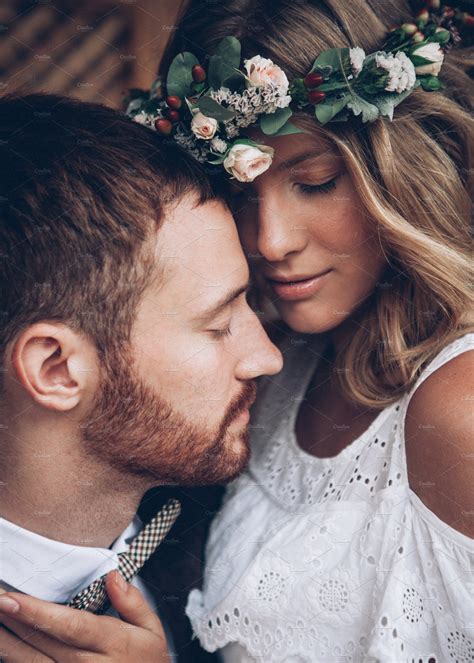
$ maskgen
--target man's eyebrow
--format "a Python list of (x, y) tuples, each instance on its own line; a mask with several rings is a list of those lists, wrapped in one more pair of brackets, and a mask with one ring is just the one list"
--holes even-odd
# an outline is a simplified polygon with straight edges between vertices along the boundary
[(234, 289), (227, 293), (210, 308), (197, 316), (198, 320), (202, 321), (211, 319), (218, 315), (223, 310), (244, 293), (247, 293), (250, 289), (251, 285), (250, 281), (245, 284)]
[(278, 173), (283, 170), (291, 168), (303, 162), (313, 158), (325, 156), (332, 156), (333, 154), (332, 150), (329, 147), (328, 150), (322, 153), (321, 149), (317, 149), (309, 150), (300, 154), (294, 156), (280, 163), (276, 169)]

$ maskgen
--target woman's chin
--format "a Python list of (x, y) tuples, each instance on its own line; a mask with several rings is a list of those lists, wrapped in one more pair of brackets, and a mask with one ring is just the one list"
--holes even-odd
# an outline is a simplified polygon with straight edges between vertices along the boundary
[(335, 328), (344, 321), (345, 316), (336, 315), (327, 311), (318, 310), (318, 303), (313, 301), (309, 306), (297, 306), (293, 305), (289, 306), (285, 304), (277, 306), (281, 319), (295, 332), (309, 334), (318, 334), (327, 332)]

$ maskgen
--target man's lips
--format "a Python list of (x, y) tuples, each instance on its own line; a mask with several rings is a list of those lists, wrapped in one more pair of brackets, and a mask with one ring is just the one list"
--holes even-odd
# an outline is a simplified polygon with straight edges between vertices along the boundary
[(293, 301), (305, 299), (312, 296), (321, 288), (328, 276), (333, 270), (330, 268), (315, 275), (308, 276), (300, 275), (279, 276), (276, 278), (266, 277), (268, 283), (280, 300)]

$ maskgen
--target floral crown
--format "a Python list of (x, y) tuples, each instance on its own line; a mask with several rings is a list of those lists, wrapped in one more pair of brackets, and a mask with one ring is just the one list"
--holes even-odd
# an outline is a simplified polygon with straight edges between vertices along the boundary
[(257, 55), (241, 63), (241, 44), (234, 36), (223, 39), (204, 67), (191, 52), (182, 52), (174, 58), (167, 73), (165, 86), (160, 78), (156, 79), (148, 91), (134, 89), (129, 91), (126, 113), (136, 121), (153, 128), (161, 134), (170, 136), (200, 162), (223, 166), (231, 176), (242, 182), (250, 182), (270, 167), (274, 151), (272, 147), (259, 144), (240, 134), (241, 130), (256, 125), (265, 135), (276, 136), (302, 132), (290, 120), (294, 110), (309, 110), (320, 124), (345, 121), (358, 115), (365, 124), (383, 116), (393, 119), (394, 108), (418, 87), (429, 92), (445, 87), (438, 78), (445, 52), (460, 40), (460, 30), (473, 28), (474, 16), (433, 0), (418, 12), (413, 21), (390, 30), (382, 50), (367, 55), (362, 48), (333, 48), (318, 54), (308, 74), (289, 82), (283, 70), (270, 60)]

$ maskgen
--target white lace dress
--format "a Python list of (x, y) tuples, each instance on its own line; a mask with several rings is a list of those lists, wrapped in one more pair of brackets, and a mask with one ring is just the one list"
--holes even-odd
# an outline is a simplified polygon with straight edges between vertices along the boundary
[[(379, 413), (368, 429), (334, 458), (318, 459), (299, 448), (294, 431), (297, 410), (318, 362), (318, 346), (312, 337), (294, 335), (285, 350), (285, 369), (277, 376), (265, 379), (254, 413), (252, 432), (252, 457), (249, 469), (229, 486), (223, 507), (213, 522), (206, 552), (206, 569), (203, 589), (190, 592), (186, 612), (203, 647), (210, 652), (220, 650), (224, 663), (242, 663), (250, 661), (283, 663), (352, 662), (466, 663), (474, 660), (474, 541), (443, 523), (414, 493), (408, 485), (404, 443), (405, 412), (413, 391)], [(474, 347), (474, 334), (468, 334), (445, 348), (423, 372), (415, 388), (434, 371), (454, 357)]]

